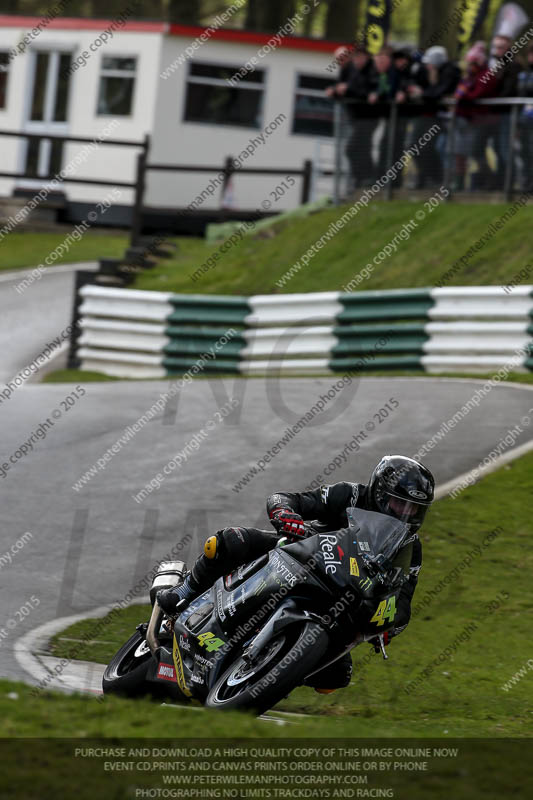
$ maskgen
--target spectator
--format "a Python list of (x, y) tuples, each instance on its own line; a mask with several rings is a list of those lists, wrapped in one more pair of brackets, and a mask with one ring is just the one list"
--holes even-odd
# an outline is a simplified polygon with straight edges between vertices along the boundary
[(401, 103), (406, 101), (406, 82), (405, 77), (400, 74), (393, 64), (393, 51), (391, 47), (387, 46), (374, 56), (375, 73), (371, 85), (371, 91), (368, 96), (368, 101), (370, 104), (383, 103), (388, 103), (394, 101)]
[(491, 69), (497, 69), (497, 73), (499, 81), (498, 96), (503, 97), (515, 97), (517, 92), (518, 84), (518, 77), (521, 71), (521, 67), (510, 50), (513, 43), (509, 37), (499, 35), (494, 37), (491, 48), (491, 56), (489, 64)]
[(405, 102), (408, 98), (406, 91), (411, 81), (411, 71), (413, 63), (410, 50), (409, 48), (405, 47), (396, 49), (393, 54), (393, 64), (398, 76), (399, 83), (401, 87), (400, 92), (401, 102)]
[[(375, 71), (370, 82), (371, 90), (368, 96), (369, 105), (378, 106), (377, 111), (388, 120), (390, 103), (394, 102), (400, 105), (404, 104), (408, 98), (407, 89), (409, 76), (401, 73), (393, 64), (394, 50), (386, 45), (374, 58)], [(404, 147), (407, 118), (399, 114), (397, 118), (397, 122), (393, 145), (392, 163), (396, 162), (401, 156)], [(380, 142), (379, 153), (378, 171), (380, 176), (384, 174), (391, 165), (387, 162), (389, 138), (386, 124), (385, 130)], [(402, 175), (398, 174), (395, 180), (396, 186), (402, 186)], [(385, 108), (378, 108), (383, 104), (387, 104)]]
[(339, 73), (337, 82), (325, 90), (328, 97), (341, 97), (345, 94), (352, 74), (355, 68), (352, 59), (352, 48), (345, 46), (341, 46), (334, 51), (334, 59), (339, 68)]
[[(491, 58), (489, 62), (490, 69), (495, 71), (498, 83), (497, 97), (516, 97), (518, 89), (518, 77), (522, 68), (510, 50), (513, 41), (508, 37), (499, 35), (494, 37), (491, 48)], [(505, 177), (510, 151), (511, 110), (510, 106), (502, 106), (494, 109), (498, 116), (493, 123), (491, 135), (494, 150), (497, 156), (497, 169), (492, 188), (503, 190)]]
[(374, 114), (370, 115), (367, 105), (367, 98), (374, 79), (374, 67), (368, 51), (364, 45), (358, 44), (354, 48), (352, 59), (352, 70), (345, 94), (348, 101), (347, 110), (351, 120), (352, 130), (346, 148), (346, 154), (350, 163), (352, 184), (350, 189), (371, 185), (373, 181), (372, 137), (376, 124)]
[[(533, 191), (533, 99), (532, 103), (523, 107), (520, 117), (520, 126), (521, 154), (523, 165), (523, 183), (522, 188), (527, 191)], [(527, 67), (518, 75), (518, 95), (523, 97), (533, 98), (533, 44), (530, 44), (527, 54)]]
[(423, 116), (416, 118), (413, 127), (413, 140), (417, 141), (438, 121), (443, 131), (438, 137), (434, 137), (423, 147), (417, 160), (417, 180), (415, 188), (422, 188), (426, 186), (441, 186), (444, 175), (444, 161), (447, 141), (446, 126), (447, 113), (440, 105), (445, 98), (452, 97), (461, 76), (461, 70), (450, 61), (446, 47), (435, 46), (428, 49), (422, 58), (422, 62), (407, 90), (410, 98), (424, 105)]
[(467, 53), (465, 75), (460, 81), (455, 92), (457, 103), (456, 134), (454, 144), (454, 151), (456, 162), (457, 189), (461, 190), (465, 188), (467, 161), (469, 156), (475, 158), (478, 164), (478, 171), (472, 177), (472, 189), (488, 189), (491, 184), (492, 173), (487, 158), (487, 146), (494, 124), (494, 113), (490, 107), (473, 105), (472, 101), (495, 96), (498, 90), (498, 78), (488, 69), (488, 57), (485, 42), (477, 42)]

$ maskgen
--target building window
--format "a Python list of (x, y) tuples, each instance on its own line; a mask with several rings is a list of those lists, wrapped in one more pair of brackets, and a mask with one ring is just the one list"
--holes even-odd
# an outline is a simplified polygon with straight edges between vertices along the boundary
[(240, 67), (191, 62), (187, 82), (187, 92), (184, 117), (185, 121), (251, 128), (260, 128), (262, 124), (262, 102), (264, 90), (264, 71), (256, 70), (249, 72), (232, 87), (227, 82), (239, 71)]
[(9, 66), (9, 53), (5, 52), (0, 52), (0, 110), (6, 107)]
[(133, 98), (136, 70), (136, 57), (103, 57), (101, 71), (97, 115), (129, 116), (132, 112)]
[(334, 113), (332, 101), (325, 96), (324, 91), (326, 87), (331, 85), (331, 78), (328, 78), (299, 74), (297, 80), (292, 133), (329, 137), (333, 137), (333, 117)]

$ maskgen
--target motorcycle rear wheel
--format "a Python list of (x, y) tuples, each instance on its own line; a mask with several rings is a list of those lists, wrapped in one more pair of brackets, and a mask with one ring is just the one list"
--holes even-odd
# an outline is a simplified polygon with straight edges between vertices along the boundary
[(210, 691), (205, 704), (207, 708), (222, 710), (250, 710), (260, 714), (274, 706), (291, 691), (303, 682), (304, 678), (314, 670), (327, 651), (329, 643), (329, 637), (322, 627), (315, 623), (304, 623), (286, 628), (269, 641), (253, 663), (248, 662), (242, 657), (238, 658), (220, 678)]

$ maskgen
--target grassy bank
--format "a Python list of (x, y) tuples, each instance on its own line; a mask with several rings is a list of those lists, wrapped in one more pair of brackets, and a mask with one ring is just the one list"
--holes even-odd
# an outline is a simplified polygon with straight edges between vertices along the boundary
[[(525, 637), (532, 612), (530, 578), (533, 560), (530, 519), (533, 453), (511, 464), (452, 499), (444, 499), (435, 504), (423, 532), (424, 563), (413, 605), (413, 615), (409, 628), (390, 645), (387, 663), (365, 646), (353, 650), (354, 678), (348, 689), (324, 698), (308, 689), (298, 689), (278, 705), (278, 709), (314, 715), (313, 719), (291, 725), (291, 735), (364, 736), (371, 730), (373, 736), (484, 737), (530, 736), (533, 722), (532, 671), (507, 691), (502, 688), (531, 656)], [(107, 662), (137, 624), (146, 619), (147, 609), (137, 608), (127, 610), (122, 621), (106, 628), (105, 641), (94, 644), (94, 649), (76, 650), (78, 644), (66, 640), (79, 638), (94, 623), (82, 622), (55, 638), (53, 648), (57, 657), (80, 657)], [(197, 736), (203, 724), (213, 724), (213, 735), (219, 735), (218, 717), (177, 711), (169, 722), (171, 735)], [(258, 722), (237, 715), (227, 730), (233, 735), (259, 735)], [(91, 711), (92, 731), (102, 724), (107, 730), (120, 730), (120, 721), (106, 716), (105, 706)], [(115, 706), (126, 736), (131, 734), (130, 702)], [(148, 704), (138, 716), (143, 720), (139, 732), (149, 729), (152, 713)], [(66, 719), (56, 714), (52, 727), (58, 736)], [(5, 732), (10, 704), (0, 700)]]
[[(45, 258), (64, 242), (69, 232), (68, 228), (63, 232), (54, 233), (12, 232), (0, 242), (0, 270), (11, 270), (21, 268), (36, 267), (43, 263)], [(87, 233), (78, 241), (73, 241), (62, 255), (54, 261), (52, 265), (89, 261), (97, 261), (101, 258), (117, 258), (122, 256), (128, 244), (128, 238), (126, 234), (111, 233), (104, 231), (92, 231)]]
[[(327, 230), (329, 225), (341, 217), (347, 207), (326, 209), (307, 218), (280, 224), (256, 236), (246, 237), (222, 255), (214, 266), (194, 280), (190, 277), (221, 245), (207, 245), (198, 239), (185, 242), (173, 261), (162, 261), (155, 269), (138, 276), (135, 288), (191, 293), (250, 294), (255, 293), (325, 291), (340, 290), (356, 275), (413, 219), (417, 226), (406, 240), (397, 239), (397, 250), (379, 265), (373, 265), (371, 276), (358, 285), (357, 290), (422, 287), (435, 285), (460, 257), (465, 255), (507, 209), (506, 205), (442, 205), (419, 221), (415, 215), (425, 207), (413, 203), (397, 201), (389, 204), (377, 202), (364, 209), (320, 250), (281, 289), (275, 284)], [(518, 211), (449, 281), (450, 285), (507, 284), (531, 259), (526, 233), (532, 216), (532, 208), (526, 207)]]
[[(508, 205), (442, 205), (430, 213), (422, 205), (405, 201), (375, 202), (361, 211), (320, 250), (281, 289), (275, 284), (327, 230), (329, 226), (343, 215), (347, 207), (330, 208), (303, 219), (294, 219), (280, 223), (254, 236), (247, 236), (223, 253), (215, 265), (195, 280), (190, 278), (223, 243), (207, 245), (204, 240), (184, 237), (175, 240), (180, 248), (173, 259), (160, 261), (156, 268), (138, 277), (134, 288), (191, 293), (247, 294), (280, 292), (339, 291), (397, 236), (397, 250), (373, 269), (371, 276), (358, 285), (357, 290), (432, 286), (442, 279), (448, 269), (472, 247), (507, 210)], [(526, 233), (532, 217), (532, 207), (522, 208), (494, 235), (487, 241), (449, 281), (450, 285), (507, 284), (531, 259)], [(36, 266), (65, 239), (66, 233), (19, 233), (13, 232), (0, 243), (1, 269)], [(127, 237), (114, 233), (90, 231), (55, 263), (64, 263), (122, 256), (127, 245)], [(398, 238), (404, 226), (412, 220), (417, 224), (405, 241)], [(415, 214), (425, 212), (425, 218), (421, 220)]]

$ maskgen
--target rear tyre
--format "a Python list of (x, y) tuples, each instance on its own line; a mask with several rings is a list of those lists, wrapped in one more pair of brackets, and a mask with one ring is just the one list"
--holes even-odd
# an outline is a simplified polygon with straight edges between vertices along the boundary
[(137, 630), (119, 650), (105, 669), (102, 681), (102, 685), (104, 694), (115, 694), (128, 697), (136, 697), (150, 693), (151, 689), (146, 682), (146, 675), (152, 656), (144, 637)]
[(208, 708), (222, 710), (250, 710), (260, 714), (274, 706), (291, 691), (303, 682), (304, 678), (314, 670), (327, 651), (329, 643), (329, 637), (322, 627), (315, 623), (306, 623), (289, 626), (271, 639), (252, 663), (239, 656), (212, 688), (205, 703)]

